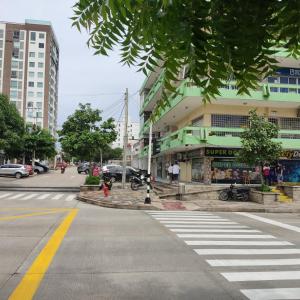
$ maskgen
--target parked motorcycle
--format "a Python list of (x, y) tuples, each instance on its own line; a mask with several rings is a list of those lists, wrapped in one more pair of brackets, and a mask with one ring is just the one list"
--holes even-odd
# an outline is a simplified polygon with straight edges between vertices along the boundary
[(249, 199), (249, 188), (241, 187), (237, 187), (232, 184), (231, 183), (230, 187), (225, 190), (221, 191), (219, 195), (219, 199), (223, 201), (233, 200), (238, 201), (248, 201)]
[[(147, 185), (147, 181), (148, 175), (141, 174), (138, 176), (132, 176), (130, 180), (131, 184), (131, 189), (135, 191), (139, 189), (139, 188), (144, 186)], [(151, 182), (150, 184), (150, 188), (152, 189)]]

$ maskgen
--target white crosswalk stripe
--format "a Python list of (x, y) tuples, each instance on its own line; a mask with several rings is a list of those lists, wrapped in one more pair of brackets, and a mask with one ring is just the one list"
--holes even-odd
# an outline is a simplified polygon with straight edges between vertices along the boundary
[[(204, 258), (209, 266), (216, 269), (221, 268), (220, 273), (224, 278), (230, 282), (240, 282), (244, 284), (240, 290), (243, 295), (251, 300), (300, 299), (300, 249), (292, 248), (294, 244), (288, 241), (276, 240), (278, 238), (269, 234), (265, 234), (260, 230), (229, 220), (207, 212), (169, 211), (161, 211), (157, 212), (149, 211), (148, 214), (184, 241), (188, 245), (194, 248), (195, 253)], [(280, 286), (277, 282), (288, 282), (288, 287)], [(255, 216), (253, 219), (266, 222), (265, 218)], [(259, 289), (254, 287), (256, 283), (259, 284)], [(247, 288), (247, 284), (252, 282), (252, 285)], [(288, 225), (284, 226), (280, 223), (281, 227), (287, 228)], [(269, 282), (264, 288), (263, 283)], [(251, 268), (250, 271), (243, 269), (244, 268)], [(273, 225), (276, 221), (268, 222)], [(247, 215), (242, 213), (239, 215)]]
[(58, 200), (65, 195), (63, 194), (57, 194), (56, 196), (52, 197), (52, 200)]
[(5, 193), (7, 194), (2, 194), (0, 195), (0, 199), (7, 197), (11, 195), (11, 193)]
[(75, 199), (76, 199), (76, 194), (64, 193), (41, 193), (33, 192), (35, 193), (28, 192), (22, 193), (18, 192), (14, 193), (1, 193), (0, 191), (0, 200), (3, 201), (8, 201), (12, 200), (21, 201), (26, 201), (30, 200), (39, 201), (65, 201), (69, 202)]
[(12, 200), (20, 198), (24, 196), (26, 194), (22, 193), (21, 194), (17, 194), (9, 198), (9, 200)]
[(26, 196), (22, 199), (25, 200), (31, 199), (34, 198), (36, 196), (38, 196), (38, 194), (30, 194)]
[(276, 288), (272, 289), (245, 289), (240, 291), (247, 297), (252, 300), (269, 300), (290, 299), (300, 299), (300, 288)]

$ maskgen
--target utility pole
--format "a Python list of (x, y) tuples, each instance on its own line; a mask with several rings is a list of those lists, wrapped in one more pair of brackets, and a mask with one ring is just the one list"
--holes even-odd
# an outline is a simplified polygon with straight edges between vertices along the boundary
[(151, 182), (150, 184), (151, 178), (151, 164), (152, 146), (152, 127), (153, 125), (151, 120), (150, 119), (149, 137), (148, 154), (148, 163), (147, 180), (147, 195), (145, 199), (144, 204), (151, 204), (150, 192), (151, 186)]
[(122, 188), (125, 189), (126, 177), (126, 156), (127, 152), (128, 136), (128, 88), (126, 88), (125, 97), (125, 121), (124, 128), (123, 147), (123, 163), (122, 182)]

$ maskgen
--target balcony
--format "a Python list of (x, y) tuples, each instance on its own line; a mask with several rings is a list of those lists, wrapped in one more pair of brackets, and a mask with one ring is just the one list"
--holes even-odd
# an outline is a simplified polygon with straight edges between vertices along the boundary
[[(155, 101), (153, 101), (155, 97), (160, 89), (161, 88), (164, 74), (164, 72), (162, 72), (159, 76), (158, 78), (151, 88), (144, 100), (143, 105), (140, 111), (140, 115), (143, 111), (153, 109), (153, 108)], [(148, 105), (151, 104), (153, 105)]]
[[(240, 134), (245, 129), (241, 128), (230, 128), (208, 127), (185, 127), (175, 132), (174, 132), (160, 140), (161, 144), (160, 151), (162, 152), (185, 151), (202, 146), (233, 147), (241, 147)], [(281, 143), (284, 149), (300, 149), (300, 130), (280, 130), (278, 139), (273, 139)]]

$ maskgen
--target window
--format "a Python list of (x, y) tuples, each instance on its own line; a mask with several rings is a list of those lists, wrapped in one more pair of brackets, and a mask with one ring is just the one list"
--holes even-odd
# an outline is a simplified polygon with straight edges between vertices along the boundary
[(39, 48), (42, 49), (44, 48), (44, 43), (39, 43)]
[(29, 72), (28, 75), (29, 73), (29, 77), (32, 77), (30, 78), (34, 77), (34, 72)]
[(44, 33), (39, 33), (39, 39), (44, 39), (45, 35)]
[(27, 117), (32, 118), (33, 118), (33, 111), (28, 111), (27, 113)]
[(43, 93), (41, 92), (37, 92), (37, 96), (38, 98), (42, 98), (43, 97)]
[(29, 108), (33, 108), (33, 101), (32, 103), (31, 101), (27, 103), (27, 107)]
[(42, 112), (37, 112), (36, 115), (37, 118), (42, 118)]
[(23, 62), (19, 62), (19, 69), (23, 69)]
[(278, 92), (278, 88), (276, 87), (270, 87), (270, 91), (273, 92)]
[(38, 64), (39, 69), (40, 68), (44, 68), (44, 63), (40, 62)]
[(17, 88), (18, 86), (18, 81), (14, 80), (11, 80), (11, 88)]
[(3, 38), (4, 36), (4, 30), (2, 29), (0, 29), (0, 38)]
[(38, 78), (43, 78), (43, 72), (38, 72)]
[(35, 62), (29, 62), (29, 67), (35, 67)]
[(18, 73), (18, 79), (22, 79), (23, 77), (23, 73), (24, 72), (20, 71)]
[(214, 127), (224, 127), (235, 128), (239, 128), (243, 127), (248, 126), (248, 116), (234, 115), (222, 115), (212, 114), (211, 117), (211, 126)]
[(280, 84), (287, 84), (288, 82), (288, 77), (280, 77)]
[(3, 40), (0, 40), (0, 48), (3, 48)]
[(35, 52), (29, 52), (29, 57), (34, 58), (35, 56)]
[(295, 88), (290, 88), (288, 89), (289, 93), (292, 93), (297, 94), (297, 89)]
[(19, 49), (17, 48), (13, 48), (13, 50), (12, 54), (13, 58), (19, 58)]
[(288, 88), (280, 88), (280, 93), (288, 93)]
[(38, 54), (38, 58), (44, 58), (44, 53), (40, 52)]
[(24, 31), (22, 31), (24, 30), (20, 31), (20, 35), (19, 38), (20, 40), (24, 40)]
[(17, 98), (17, 91), (15, 90), (11, 90), (10, 93), (10, 97), (13, 98)]
[(17, 61), (12, 61), (11, 66), (11, 68), (18, 68), (19, 65)]
[(17, 71), (11, 71), (11, 78), (17, 78)]
[(36, 106), (38, 109), (42, 109), (42, 102), (36, 102)]
[(36, 32), (30, 32), (30, 40), (32, 41), (36, 41)]
[(281, 129), (283, 129), (300, 130), (300, 118), (281, 118), (280, 121)]
[(203, 116), (197, 118), (193, 120), (192, 121), (192, 126), (195, 127), (193, 126), (201, 127), (203, 124)]
[(34, 82), (30, 81), (28, 83), (29, 88), (30, 87), (34, 87)]
[(15, 40), (19, 40), (20, 36), (20, 31), (14, 31), (13, 34), (13, 39)]
[(34, 92), (32, 91), (28, 91), (28, 97), (34, 97)]
[(297, 81), (296, 83), (297, 79), (295, 78), (289, 78), (289, 84), (297, 84)]
[(43, 82), (37, 82), (37, 86), (38, 88), (42, 88), (43, 86)]

